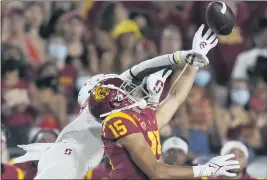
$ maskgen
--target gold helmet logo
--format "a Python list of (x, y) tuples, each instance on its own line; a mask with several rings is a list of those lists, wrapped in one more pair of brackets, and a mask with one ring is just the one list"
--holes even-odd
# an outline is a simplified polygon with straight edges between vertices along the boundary
[(106, 97), (109, 95), (110, 90), (108, 88), (102, 87), (101, 85), (97, 87), (94, 91), (93, 96), (96, 101), (101, 101)]

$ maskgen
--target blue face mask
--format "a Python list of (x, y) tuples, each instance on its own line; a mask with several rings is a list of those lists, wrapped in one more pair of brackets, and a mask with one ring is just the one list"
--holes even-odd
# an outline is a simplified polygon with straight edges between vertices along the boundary
[(195, 81), (194, 81), (197, 86), (204, 87), (210, 82), (211, 76), (210, 72), (205, 70), (200, 70), (202, 71), (198, 71), (196, 77), (195, 76)]
[(49, 48), (49, 52), (50, 56), (57, 59), (58, 60), (65, 60), (66, 56), (67, 56), (68, 50), (66, 46), (62, 44), (50, 44)]
[(248, 90), (232, 90), (231, 93), (231, 99), (233, 103), (244, 106), (245, 105), (247, 104), (250, 98), (250, 94)]

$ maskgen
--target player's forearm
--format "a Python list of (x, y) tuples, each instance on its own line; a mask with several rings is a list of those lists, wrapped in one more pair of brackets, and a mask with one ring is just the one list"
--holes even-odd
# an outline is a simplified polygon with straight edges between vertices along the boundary
[(179, 107), (185, 100), (193, 84), (194, 80), (197, 70), (196, 68), (189, 65), (186, 65), (182, 72), (174, 82), (168, 95), (161, 103), (157, 108), (156, 111), (156, 117), (159, 129), (165, 126), (172, 118), (175, 113)]
[(151, 177), (152, 179), (156, 178), (154, 179), (190, 179), (194, 178), (194, 175), (193, 168), (189, 166), (172, 166), (162, 163), (160, 163), (154, 171), (155, 171), (155, 177)]
[(188, 65), (186, 65), (182, 72), (175, 81), (172, 85), (171, 89), (169, 94), (176, 99), (177, 103), (181, 104), (182, 103), (184, 102), (192, 87), (195, 77), (197, 70), (195, 67)]
[(174, 57), (174, 54), (165, 54), (167, 55), (158, 56), (154, 58), (147, 60), (144, 61), (134, 66), (130, 69), (124, 72), (120, 75), (121, 77), (126, 78), (130, 80), (142, 81), (143, 79), (144, 78), (150, 74), (152, 74), (158, 71), (168, 67), (174, 64), (180, 63), (176, 61)]

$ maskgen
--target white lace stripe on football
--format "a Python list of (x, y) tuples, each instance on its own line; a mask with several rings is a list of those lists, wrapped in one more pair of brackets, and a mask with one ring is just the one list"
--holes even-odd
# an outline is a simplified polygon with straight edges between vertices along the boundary
[(224, 14), (226, 13), (227, 7), (225, 3), (221, 1), (219, 2), (221, 2), (223, 6), (221, 10), (221, 13)]

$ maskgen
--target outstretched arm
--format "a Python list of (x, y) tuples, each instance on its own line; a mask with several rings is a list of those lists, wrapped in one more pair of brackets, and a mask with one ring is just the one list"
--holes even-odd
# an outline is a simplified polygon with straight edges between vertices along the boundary
[(178, 72), (180, 74), (173, 84), (168, 95), (161, 103), (157, 108), (156, 111), (156, 116), (158, 124), (158, 128), (160, 129), (170, 121), (180, 105), (180, 104), (184, 102), (193, 84), (195, 76), (197, 72), (196, 68), (189, 65), (186, 65), (183, 70), (182, 73)]
[[(120, 75), (123, 79), (124, 78), (131, 80), (135, 82), (142, 82), (143, 79), (147, 76), (154, 73), (166, 68), (170, 67), (171, 65), (178, 64), (189, 64), (195, 67), (203, 67), (208, 64), (208, 60), (206, 59), (202, 59), (202, 61), (190, 61), (190, 56), (194, 56), (194, 52), (191, 50), (187, 50), (189, 51), (177, 51), (171, 54), (168, 54), (160, 56), (147, 60), (144, 61), (134, 66), (130, 69), (127, 70)], [(203, 27), (204, 29), (204, 24)]]
[[(215, 34), (211, 35), (212, 31), (209, 29), (203, 36), (204, 25), (202, 25), (195, 34), (193, 41), (193, 46), (191, 54), (186, 55), (185, 60), (188, 64), (184, 68), (180, 75), (173, 84), (170, 90), (169, 94), (164, 101), (160, 104), (156, 110), (156, 116), (158, 124), (158, 128), (160, 128), (167, 124), (170, 121), (180, 105), (184, 102), (193, 84), (198, 67), (190, 66), (196, 62), (209, 62), (206, 56), (209, 51), (210, 50), (217, 45), (218, 41)], [(181, 53), (180, 56), (176, 57), (178, 59), (182, 59)]]
[(123, 79), (124, 78), (134, 81), (141, 81), (147, 76), (165, 68), (169, 67), (174, 64), (178, 64), (180, 62), (176, 62), (174, 58), (174, 55), (175, 53), (171, 54), (168, 54), (160, 56), (147, 60), (144, 61), (134, 66), (130, 69), (127, 70), (120, 75)]
[[(194, 178), (193, 169), (192, 167), (186, 167), (172, 166), (162, 163), (158, 162), (151, 150), (142, 133), (136, 133), (127, 136), (118, 140), (118, 141), (129, 153), (131, 157), (137, 166), (151, 179), (181, 179), (179, 178), (188, 179), (192, 179)], [(139, 153), (142, 152), (142, 154)]]
[(223, 176), (233, 177), (237, 175), (226, 171), (240, 168), (238, 161), (234, 160), (228, 160), (234, 157), (234, 155), (219, 156), (211, 159), (208, 163), (204, 165), (194, 166), (172, 166), (162, 163), (158, 162), (145, 139), (143, 133), (136, 133), (120, 138), (117, 142), (124, 148), (128, 151), (132, 159), (139, 168), (151, 179), (192, 179), (197, 177), (206, 176), (220, 176), (225, 175)]

